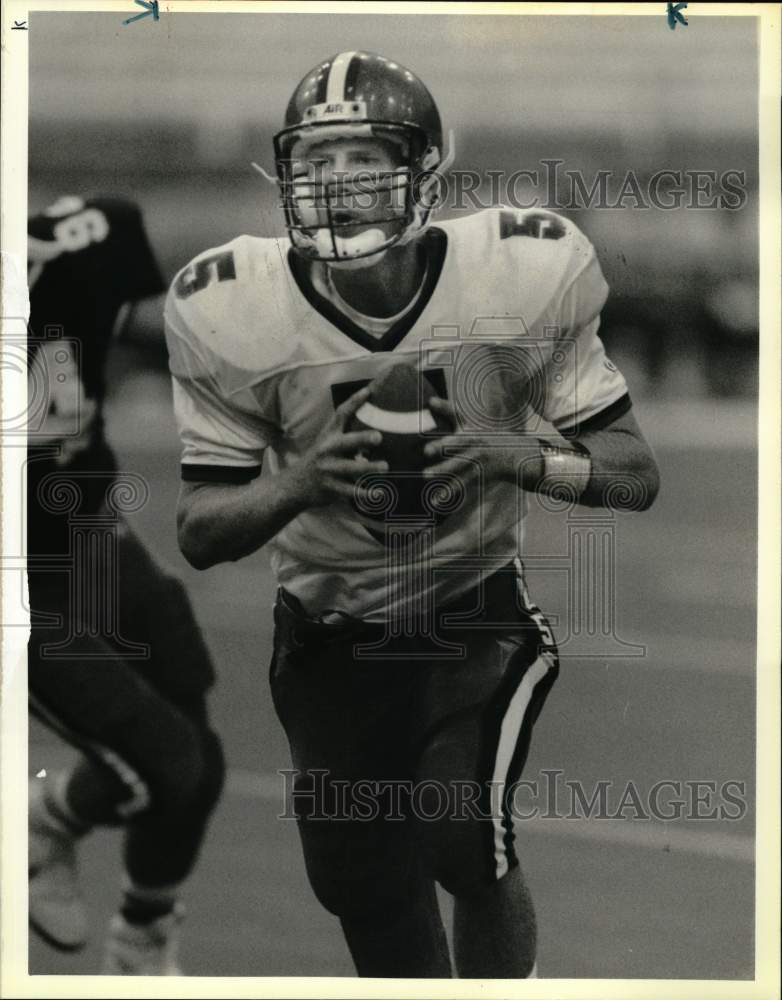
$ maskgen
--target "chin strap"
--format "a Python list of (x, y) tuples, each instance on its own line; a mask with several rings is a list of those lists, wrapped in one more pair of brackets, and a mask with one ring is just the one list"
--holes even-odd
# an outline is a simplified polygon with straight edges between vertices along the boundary
[(263, 167), (256, 163), (257, 162), (252, 161), (251, 164), (252, 168), (256, 170), (265, 180), (276, 186), (278, 182), (276, 177), (269, 174)]
[(438, 166), (438, 172), (442, 172), (448, 169), (455, 159), (455, 142), (453, 129), (448, 129), (448, 151)]

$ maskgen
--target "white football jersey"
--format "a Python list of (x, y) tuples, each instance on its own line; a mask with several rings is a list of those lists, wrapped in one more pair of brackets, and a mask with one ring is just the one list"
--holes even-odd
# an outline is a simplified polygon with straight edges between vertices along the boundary
[[(184, 480), (243, 483), (260, 474), (262, 459), (272, 474), (296, 463), (317, 437), (339, 403), (391, 365), (403, 360), (425, 371), (438, 392), (452, 400), (466, 429), (493, 435), (498, 447), (509, 446), (520, 434), (543, 435), (552, 425), (566, 435), (606, 425), (631, 408), (625, 380), (607, 359), (597, 331), (607, 289), (593, 246), (571, 222), (551, 212), (497, 208), (432, 226), (425, 232), (429, 264), (423, 289), (415, 305), (381, 336), (368, 334), (322, 293), (321, 263), (304, 261), (291, 250), (289, 240), (243, 237), (197, 256), (173, 281), (165, 311), (176, 415), (183, 443), (182, 472)], [(297, 596), (311, 615), (334, 609), (366, 619), (381, 620), (398, 615), (435, 595), (438, 604), (468, 589), (520, 553), (525, 494), (509, 483), (479, 483), (440, 525), (409, 545), (398, 566), (391, 565), (388, 548), (367, 530), (346, 501), (302, 512), (269, 543), (278, 583)]]

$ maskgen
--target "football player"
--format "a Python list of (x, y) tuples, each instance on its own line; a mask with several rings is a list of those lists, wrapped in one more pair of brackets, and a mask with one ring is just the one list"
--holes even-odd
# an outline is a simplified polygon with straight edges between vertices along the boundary
[(87, 917), (78, 879), (77, 844), (89, 831), (104, 824), (124, 827), (124, 894), (110, 926), (102, 972), (113, 974), (176, 975), (180, 887), (192, 869), (223, 782), (224, 765), (220, 741), (210, 727), (205, 694), (214, 680), (211, 660), (181, 581), (156, 562), (122, 515), (123, 500), (133, 495), (135, 479), (124, 477), (103, 432), (104, 371), (112, 334), (149, 337), (149, 328), (128, 314), (161, 310), (163, 283), (137, 206), (124, 198), (63, 198), (28, 222), (30, 425), (27, 462), (28, 566), (31, 624), (27, 661), (31, 711), (83, 753), (68, 773), (31, 780), (29, 807), (30, 923), (52, 945), (68, 951), (84, 946), (88, 933)]
[[(434, 888), (436, 881), (454, 896), (454, 958), (458, 977), (526, 977), (535, 974), (536, 928), (533, 907), (514, 849), (509, 797), (527, 756), (532, 727), (558, 671), (557, 651), (547, 621), (529, 599), (520, 560), (525, 494), (554, 492), (583, 504), (647, 508), (659, 489), (656, 463), (634, 419), (625, 380), (605, 356), (597, 326), (607, 290), (593, 246), (571, 222), (550, 212), (491, 209), (435, 225), (432, 220), (445, 151), (438, 109), (424, 84), (400, 63), (367, 52), (350, 51), (322, 60), (296, 87), (274, 145), (287, 239), (243, 237), (200, 255), (175, 278), (166, 303), (166, 323), (176, 411), (184, 447), (178, 519), (180, 547), (196, 568), (240, 558), (268, 544), (279, 585), (271, 685), (275, 706), (287, 734), (297, 775), (293, 793), (308, 876), (319, 901), (340, 919), (359, 976), (449, 977), (452, 969)], [(354, 508), (373, 508), (372, 479), (390, 474), (382, 453), (383, 419), (368, 427), (370, 386), (400, 360), (416, 367), (437, 390), (428, 406), (452, 431), (427, 441), (425, 476), (456, 499), (431, 530), (371, 530)], [(366, 807), (367, 788), (376, 792), (380, 808)]]

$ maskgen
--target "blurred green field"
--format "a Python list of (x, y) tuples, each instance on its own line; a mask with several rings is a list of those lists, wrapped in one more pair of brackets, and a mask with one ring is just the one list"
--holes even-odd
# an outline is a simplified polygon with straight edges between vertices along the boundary
[[(605, 779), (620, 789), (631, 779), (642, 791), (663, 780), (745, 781), (748, 811), (740, 821), (536, 821), (518, 823), (519, 852), (533, 889), (540, 920), (540, 975), (546, 977), (753, 978), (755, 615), (755, 466), (752, 406), (683, 405), (687, 423), (667, 408), (648, 404), (637, 409), (660, 460), (664, 489), (651, 513), (620, 518), (616, 526), (616, 628), (622, 639), (648, 647), (643, 658), (582, 658), (574, 643), (536, 730), (526, 778), (540, 777), (543, 769), (559, 769), (588, 788)], [(213, 696), (214, 719), (225, 741), (230, 772), (227, 790), (186, 897), (189, 913), (182, 956), (191, 975), (353, 975), (336, 920), (320, 909), (307, 886), (295, 825), (281, 818), (284, 785), (276, 770), (289, 766), (288, 750), (267, 691), (273, 587), (265, 553), (199, 574), (187, 567), (175, 548), (174, 507), (178, 484), (178, 449), (162, 377), (127, 383), (111, 404), (109, 426), (127, 470), (145, 475), (151, 486), (150, 501), (132, 520), (156, 553), (184, 575), (215, 656), (220, 679)], [(93, 912), (95, 941), (79, 956), (61, 955), (30, 936), (30, 973), (85, 973), (97, 972), (102, 934), (118, 895), (118, 836), (102, 831), (83, 845), (84, 878)], [(564, 518), (531, 511), (528, 537), (531, 560), (563, 552)], [(532, 569), (531, 592), (548, 613), (567, 621), (566, 595), (561, 576)], [(30, 772), (55, 769), (70, 753), (43, 729), (32, 726)]]

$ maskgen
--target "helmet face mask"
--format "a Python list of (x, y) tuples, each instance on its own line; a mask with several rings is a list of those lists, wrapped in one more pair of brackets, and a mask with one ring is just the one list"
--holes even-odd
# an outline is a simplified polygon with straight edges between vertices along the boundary
[[(403, 127), (353, 123), (287, 129), (276, 144), (278, 173), (287, 225), (293, 246), (303, 256), (340, 263), (349, 260), (367, 260), (397, 243), (414, 220), (414, 182), (409, 152), (422, 140)], [(334, 169), (335, 156), (330, 155), (346, 147), (345, 167)]]
[[(285, 127), (274, 138), (275, 162), (287, 227), (294, 250), (305, 257), (328, 262), (338, 267), (362, 267), (376, 264), (390, 247), (409, 241), (426, 226), (433, 207), (431, 195), (433, 172), (441, 161), (442, 135), (438, 111), (424, 85), (400, 65), (367, 53), (342, 53), (316, 67), (299, 85), (289, 104)], [(341, 147), (348, 149), (348, 159), (333, 154)], [(366, 166), (360, 152), (365, 147), (368, 151)]]

